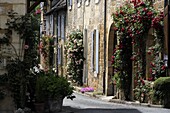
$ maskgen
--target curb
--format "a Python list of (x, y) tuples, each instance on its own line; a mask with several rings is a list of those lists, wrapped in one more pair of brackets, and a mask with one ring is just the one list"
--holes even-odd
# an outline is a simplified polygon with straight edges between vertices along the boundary
[(106, 100), (101, 98), (103, 97), (107, 97), (108, 96), (100, 95), (96, 95), (92, 93), (94, 92), (86, 92), (82, 93), (80, 92), (81, 88), (81, 87), (74, 86), (74, 92), (76, 92), (76, 93), (91, 97), (99, 99), (104, 101), (116, 103), (121, 104), (131, 105), (136, 106), (150, 107), (157, 108), (164, 108), (163, 105), (157, 105), (146, 103), (142, 103), (130, 101), (126, 101), (118, 99), (112, 99)]

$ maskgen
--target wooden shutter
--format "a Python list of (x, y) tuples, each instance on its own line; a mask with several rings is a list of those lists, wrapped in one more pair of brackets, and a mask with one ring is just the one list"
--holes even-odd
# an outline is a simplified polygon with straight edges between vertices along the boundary
[(65, 27), (64, 23), (65, 25), (65, 19), (64, 12), (61, 16), (61, 38), (64, 39), (65, 38), (64, 33), (65, 35), (65, 30), (64, 25)]
[(61, 15), (58, 15), (58, 36), (60, 39), (61, 35)]
[(95, 66), (96, 70), (95, 68), (97, 75), (99, 72), (99, 30), (96, 30), (96, 38), (95, 36), (96, 40), (96, 51), (95, 55), (96, 53), (95, 57), (96, 55), (95, 61), (96, 59), (96, 68)]
[(60, 66), (61, 62), (61, 47), (58, 47), (58, 63)]
[(91, 66), (93, 72), (94, 70), (94, 32), (92, 32), (91, 37)]

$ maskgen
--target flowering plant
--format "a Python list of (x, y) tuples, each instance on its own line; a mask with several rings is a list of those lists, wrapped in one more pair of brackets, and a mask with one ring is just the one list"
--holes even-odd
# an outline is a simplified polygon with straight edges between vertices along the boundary
[(84, 93), (85, 92), (93, 92), (94, 90), (94, 88), (90, 87), (84, 87), (86, 88), (81, 88), (80, 92)]
[(49, 70), (50, 58), (52, 55), (50, 55), (51, 51), (52, 49), (53, 51), (53, 42), (54, 40), (52, 36), (46, 35), (47, 36), (43, 36), (41, 39), (39, 46), (39, 50), (41, 54), (43, 57), (43, 67), (47, 72), (48, 68)]
[(83, 45), (83, 33), (81, 31), (77, 30), (75, 31), (73, 31), (68, 37), (65, 47), (65, 54), (67, 58), (67, 74), (70, 79), (75, 82), (79, 84), (80, 85), (82, 85), (82, 81), (83, 69), (83, 64), (84, 58), (83, 54), (84, 50)]
[[(134, 77), (136, 81), (140, 82), (140, 83), (136, 85), (142, 84), (142, 82), (145, 78), (145, 69), (146, 57), (145, 59), (146, 53), (146, 45), (145, 45), (147, 38), (147, 34), (150, 28), (154, 28), (153, 32), (155, 40), (155, 46), (158, 49), (155, 49), (154, 54), (153, 57), (155, 57), (154, 60), (155, 63), (159, 63), (160, 67), (153, 66), (152, 70), (156, 70), (157, 73), (160, 69), (164, 70), (165, 69), (160, 58), (158, 55), (160, 52), (162, 47), (161, 42), (162, 44), (163, 34), (163, 13), (157, 11), (153, 8), (152, 3), (144, 0), (143, 1), (139, 0), (131, 0), (129, 4), (129, 2), (125, 2), (125, 4), (119, 8), (117, 9), (116, 13), (113, 14), (113, 20), (115, 25), (114, 30), (118, 35), (118, 45), (121, 47), (115, 49), (112, 58), (112, 63), (116, 74), (117, 73), (118, 73), (121, 86), (120, 88), (126, 90), (131, 88), (127, 86), (127, 85), (131, 83), (131, 72), (129, 72), (129, 68), (132, 64), (132, 62), (128, 62), (130, 58), (134, 63)], [(158, 57), (160, 61), (161, 62), (157, 62)], [(115, 60), (119, 57), (119, 60)], [(122, 87), (122, 86), (126, 86), (127, 87)], [(158, 48), (156, 46), (159, 45)], [(154, 56), (156, 53), (157, 55), (155, 56)]]

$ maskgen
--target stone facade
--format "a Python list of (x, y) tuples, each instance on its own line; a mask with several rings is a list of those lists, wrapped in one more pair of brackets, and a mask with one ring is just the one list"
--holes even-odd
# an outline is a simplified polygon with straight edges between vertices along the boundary
[[(86, 60), (84, 61), (83, 80), (85, 86), (89, 86), (94, 88), (96, 91), (101, 92), (107, 95), (113, 95), (115, 94), (114, 87), (112, 79), (114, 75), (113, 72), (113, 68), (111, 64), (111, 58), (116, 41), (116, 36), (113, 29), (114, 28), (114, 24), (112, 19), (112, 15), (116, 10), (116, 8), (118, 8), (123, 5), (126, 0), (67, 0), (67, 6), (66, 17), (64, 32), (65, 30), (65, 38), (68, 38), (67, 37), (71, 31), (79, 29), (83, 32), (84, 52), (84, 56)], [(154, 0), (153, 4), (155, 8), (162, 11), (164, 8), (164, 0)], [(59, 65), (59, 74), (65, 74), (65, 65)], [(53, 35), (57, 37), (58, 37), (58, 33), (57, 33), (59, 28), (57, 28), (58, 24), (54, 24), (53, 29), (54, 30)], [(53, 12), (54, 18), (54, 23), (57, 23), (58, 13), (59, 15), (61, 10), (59, 11)], [(58, 43), (60, 45), (64, 45), (65, 41), (65, 40), (60, 39)], [(62, 52), (62, 56), (61, 56), (63, 64), (65, 63), (65, 58)], [(152, 38), (149, 38), (148, 44), (149, 46), (151, 41), (152, 43)], [(148, 71), (149, 66), (146, 66), (146, 73), (150, 73)], [(149, 59), (147, 55), (147, 59)], [(150, 33), (149, 36), (151, 36)]]
[[(114, 38), (114, 33), (113, 29), (114, 25), (112, 19), (112, 15), (119, 6), (123, 5), (124, 1), (127, 1), (125, 0), (106, 0), (106, 22), (105, 19), (105, 0), (87, 0), (80, 2), (77, 3), (77, 0), (72, 0), (72, 5), (68, 6), (67, 15), (66, 34), (70, 34), (68, 33), (73, 30), (79, 29), (84, 32), (85, 54), (86, 61), (84, 63), (84, 77), (83, 77), (85, 85), (87, 85), (95, 88), (98, 92), (103, 92), (107, 95), (113, 95), (114, 91), (113, 90), (113, 82), (112, 84), (113, 70), (111, 64), (111, 58), (113, 50)], [(97, 74), (96, 72), (93, 66), (95, 66), (91, 63), (95, 61), (91, 60), (94, 59), (96, 60), (93, 55), (95, 54), (92, 47), (94, 42), (92, 34), (94, 30), (98, 30), (99, 32), (99, 53), (99, 58), (98, 63), (99, 61), (98, 69), (99, 67), (99, 71)], [(155, 8), (162, 11), (164, 7), (164, 0), (154, 0), (153, 4)], [(106, 48), (106, 55), (104, 55), (104, 54)]]
[[(6, 32), (7, 27), (6, 24), (8, 17), (8, 12), (12, 10), (13, 10), (19, 14), (17, 15), (24, 15), (26, 12), (26, 0), (0, 0), (0, 38), (2, 38)], [(5, 66), (7, 65), (8, 61), (8, 59), (15, 58), (15, 56), (12, 47), (4, 45), (0, 45), (0, 75), (4, 73), (5, 73)], [(8, 95), (4, 100), (0, 100), (0, 112), (3, 113), (12, 113), (14, 109), (14, 105), (11, 97), (10, 92), (7, 91), (6, 94)], [(13, 44), (17, 51), (18, 53), (20, 50), (19, 37), (16, 33), (12, 31), (11, 36), (12, 37), (11, 40), (12, 44)]]
[[(1, 0), (0, 3), (0, 37), (3, 37), (6, 32), (7, 27), (6, 25), (8, 17), (8, 12), (12, 10), (18, 13), (18, 15), (24, 15), (26, 12), (26, 0)], [(0, 58), (3, 58), (3, 62), (2, 63), (4, 64), (1, 64), (0, 69), (1, 70), (0, 73), (1, 74), (4, 72), (3, 67), (4, 66), (5, 66), (7, 61), (6, 57), (11, 56), (9, 57), (14, 57), (14, 54), (12, 48), (8, 46), (2, 45), (1, 44), (0, 50), (0, 54), (2, 57)], [(19, 38), (17, 34), (16, 33), (12, 31), (11, 37), (12, 37), (11, 39), (12, 43), (17, 50), (18, 53), (20, 49), (19, 41)], [(4, 63), (5, 61), (5, 65)]]

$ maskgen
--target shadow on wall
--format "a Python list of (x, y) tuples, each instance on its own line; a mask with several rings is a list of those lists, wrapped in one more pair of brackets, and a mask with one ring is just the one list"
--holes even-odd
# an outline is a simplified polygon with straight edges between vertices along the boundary
[(82, 109), (74, 108), (67, 106), (63, 106), (63, 110), (68, 110), (69, 112), (70, 113), (143, 113), (139, 111), (140, 110), (134, 109), (107, 109), (93, 108)]

